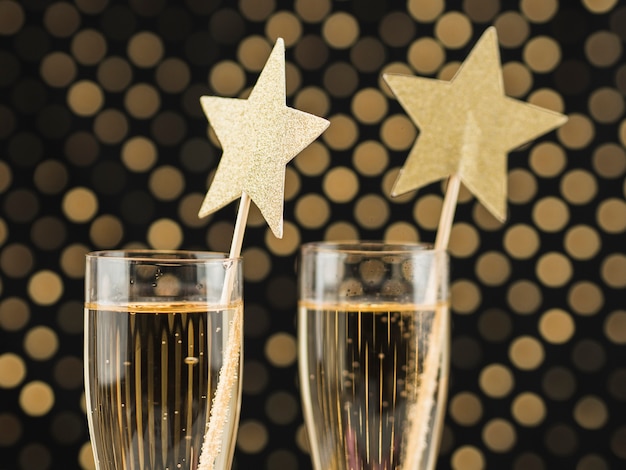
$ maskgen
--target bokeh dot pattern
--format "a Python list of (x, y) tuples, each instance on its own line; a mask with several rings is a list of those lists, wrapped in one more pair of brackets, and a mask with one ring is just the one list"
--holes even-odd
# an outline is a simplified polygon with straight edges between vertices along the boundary
[(403, 73), (450, 81), (477, 39), (489, 25), (497, 28), (505, 95), (568, 115), (567, 124), (507, 154), (507, 221), (497, 221), (463, 185), (449, 242), (452, 328), (451, 376), (445, 427), (437, 468), (463, 470), (494, 468), (603, 470), (625, 466), (626, 428), (618, 417), (626, 415), (626, 313), (622, 298), (626, 283), (626, 150), (626, 67), (624, 61), (626, 9), (619, 0), (519, 0), (432, 0), (337, 2), (325, 0), (211, 2), (58, 0), (43, 3), (0, 0), (0, 345), (0, 467), (14, 469), (95, 468), (84, 417), (82, 354), (84, 256), (89, 250), (134, 248), (230, 250), (236, 202), (203, 219), (196, 216), (221, 155), (220, 145), (198, 102), (202, 95), (247, 98), (277, 37), (284, 38), (286, 49), (286, 99), (289, 106), (327, 118), (332, 123), (325, 133), (286, 165), (283, 239), (274, 237), (256, 206), (251, 207), (244, 243), (246, 308), (243, 401), (234, 468), (298, 469), (311, 467), (299, 396), (296, 329), (297, 287), (295, 272), (300, 244), (310, 241), (354, 238), (433, 243), (443, 202), (445, 182), (438, 181), (395, 198), (389, 193), (421, 131), (399, 104), (381, 78), (382, 73)]

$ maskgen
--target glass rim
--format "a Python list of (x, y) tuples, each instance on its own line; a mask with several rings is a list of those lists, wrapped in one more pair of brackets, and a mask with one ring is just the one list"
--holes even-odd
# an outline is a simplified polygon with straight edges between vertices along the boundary
[(88, 252), (85, 256), (87, 260), (97, 260), (95, 259), (107, 260), (133, 262), (165, 263), (187, 263), (191, 264), (201, 262), (208, 262), (241, 261), (242, 257), (231, 258), (228, 253), (215, 251), (193, 250), (163, 249), (120, 249), (118, 250), (97, 250)]
[(349, 254), (356, 254), (379, 253), (390, 254), (413, 253), (446, 253), (446, 250), (435, 250), (433, 244), (424, 242), (391, 241), (375, 240), (339, 240), (337, 241), (322, 241), (308, 242), (301, 245), (301, 252), (335, 253), (339, 252)]

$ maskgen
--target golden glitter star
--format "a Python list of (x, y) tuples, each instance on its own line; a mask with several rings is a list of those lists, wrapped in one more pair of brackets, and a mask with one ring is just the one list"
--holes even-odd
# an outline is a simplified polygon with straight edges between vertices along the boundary
[(504, 221), (506, 217), (507, 189), (507, 153), (527, 142), (564, 124), (567, 119), (564, 115), (523, 102), (505, 96), (500, 61), (496, 29), (490, 26), (481, 37), (451, 81), (445, 81), (405, 75), (384, 74), (384, 79), (404, 109), (420, 130), (417, 140), (410, 152), (392, 190), (392, 195), (396, 196), (424, 186), (456, 173), (466, 186), (497, 219)]
[(319, 136), (329, 125), (328, 120), (286, 106), (284, 41), (279, 37), (248, 99), (202, 96), (199, 101), (222, 146), (223, 153), (214, 178), (199, 211), (199, 217), (203, 217), (223, 207), (238, 198), (245, 192), (260, 210), (272, 231), (278, 238), (282, 237), (283, 217), (285, 165)]

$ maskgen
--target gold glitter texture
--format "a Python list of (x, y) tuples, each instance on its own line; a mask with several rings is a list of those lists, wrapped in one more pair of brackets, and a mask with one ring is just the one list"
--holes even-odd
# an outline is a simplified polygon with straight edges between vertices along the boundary
[(567, 119), (564, 115), (507, 97), (504, 92), (496, 29), (490, 26), (484, 33), (450, 82), (406, 75), (386, 74), (382, 76), (402, 106), (421, 131), (392, 189), (392, 196), (397, 196), (424, 186), (452, 174), (457, 174), (466, 186), (495, 217), (502, 221), (506, 218), (507, 184), (507, 152), (565, 123)]
[(232, 202), (246, 192), (258, 207), (275, 236), (282, 238), (285, 165), (320, 135), (329, 125), (328, 120), (286, 106), (284, 42), (279, 37), (248, 99), (243, 99), (203, 96), (200, 100), (203, 109), (223, 148), (223, 154), (213, 181), (200, 208), (199, 216), (204, 217)]

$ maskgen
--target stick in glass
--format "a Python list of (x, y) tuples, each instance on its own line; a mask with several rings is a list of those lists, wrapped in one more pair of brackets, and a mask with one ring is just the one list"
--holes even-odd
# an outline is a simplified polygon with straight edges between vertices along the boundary
[[(507, 153), (512, 150), (564, 124), (567, 120), (565, 115), (506, 97), (504, 90), (496, 30), (491, 26), (484, 33), (450, 82), (406, 75), (385, 74), (383, 78), (404, 109), (420, 130), (420, 135), (406, 160), (391, 194), (397, 196), (449, 176), (448, 184), (434, 248), (447, 250), (461, 181), (499, 221), (505, 221), (507, 193)], [(413, 429), (410, 434), (419, 451), (414, 453), (417, 460), (406, 468), (412, 469), (434, 468), (434, 461), (424, 462), (424, 447), (429, 424), (422, 413), (429, 408), (428, 400), (432, 400), (434, 390), (420, 391), (413, 422)], [(434, 325), (431, 334), (437, 339), (430, 343), (438, 346), (430, 350), (424, 366), (424, 382), (429, 387), (435, 387), (440, 361), (447, 361), (447, 323), (440, 322)], [(437, 286), (431, 281), (429, 289), (434, 292)], [(440, 420), (435, 420), (435, 425), (440, 426)], [(438, 278), (434, 272), (431, 279)]]
[[(248, 99), (213, 97), (205, 96), (201, 98), (202, 107), (223, 148), (223, 154), (214, 178), (200, 209), (199, 216), (203, 217), (241, 198), (230, 251), (233, 257), (241, 254), (244, 233), (250, 202), (254, 201), (276, 237), (282, 239), (285, 165), (319, 136), (330, 125), (327, 120), (286, 106), (284, 41), (279, 37)], [(227, 418), (225, 411), (230, 400), (241, 349), (240, 336), (243, 318), (235, 317), (227, 347), (226, 360), (220, 373), (215, 397), (201, 455), (199, 470), (213, 469), (214, 462), (219, 452), (219, 436)], [(228, 297), (226, 289), (223, 296)], [(230, 285), (226, 281), (225, 289)]]

